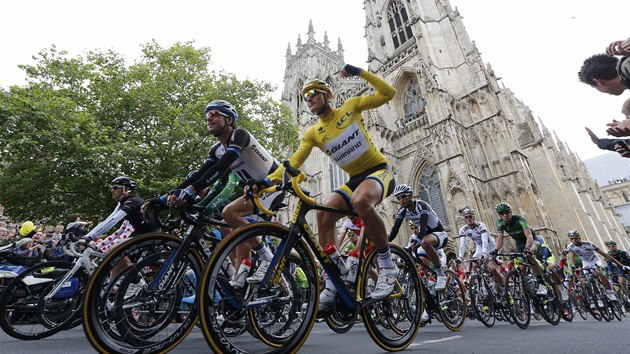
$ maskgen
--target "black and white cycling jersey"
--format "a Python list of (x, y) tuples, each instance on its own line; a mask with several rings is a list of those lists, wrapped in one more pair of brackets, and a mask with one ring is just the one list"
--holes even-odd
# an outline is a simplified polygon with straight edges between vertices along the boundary
[(278, 164), (268, 151), (245, 129), (239, 128), (233, 131), (227, 144), (223, 144), (219, 141), (211, 147), (205, 163), (198, 171), (187, 178), (178, 188), (184, 188), (191, 185), (198, 191), (202, 190), (230, 171), (234, 171), (243, 182), (262, 180), (279, 166)]
[(422, 200), (416, 200), (414, 206), (410, 209), (401, 206), (397, 212), (396, 221), (400, 220), (403, 221), (405, 217), (412, 222), (422, 230), (423, 226), (420, 219), (423, 214), (429, 215), (426, 224), (426, 230), (425, 234), (436, 232), (444, 231), (444, 228), (438, 216), (428, 203)]

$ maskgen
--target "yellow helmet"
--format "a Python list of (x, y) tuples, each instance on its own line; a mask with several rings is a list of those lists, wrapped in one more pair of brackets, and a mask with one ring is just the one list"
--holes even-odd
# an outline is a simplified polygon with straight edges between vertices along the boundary
[(21, 226), (19, 232), (22, 237), (24, 237), (26, 236), (34, 230), (35, 230), (35, 226), (33, 222), (29, 221), (25, 221)]
[(304, 85), (301, 91), (301, 95), (304, 96), (304, 94), (308, 91), (313, 89), (315, 90), (324, 91), (329, 93), (333, 96), (333, 92), (332, 89), (329, 84), (322, 80), (317, 79), (308, 82)]

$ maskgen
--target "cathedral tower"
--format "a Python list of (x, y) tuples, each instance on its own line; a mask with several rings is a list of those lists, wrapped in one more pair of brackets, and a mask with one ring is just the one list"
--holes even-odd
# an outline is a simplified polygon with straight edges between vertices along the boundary
[[(558, 251), (567, 244), (566, 231), (576, 228), (601, 245), (603, 239), (614, 239), (630, 250), (630, 244), (623, 228), (611, 205), (605, 202), (579, 159), (543, 127), (541, 131), (530, 109), (501, 84), (492, 69), (482, 61), (479, 51), (468, 36), (459, 12), (446, 0), (365, 0), (365, 33), (368, 49), (368, 68), (394, 86), (398, 93), (391, 102), (375, 110), (363, 113), (375, 144), (380, 147), (390, 163), (397, 182), (412, 185), (416, 196), (429, 202), (446, 225), (451, 237), (463, 223), (457, 211), (465, 206), (473, 207), (479, 220), (485, 222), (492, 231), (497, 217), (493, 207), (502, 200), (510, 203), (515, 214), (521, 215)], [(337, 78), (331, 76), (343, 63), (343, 51), (340, 41), (336, 53), (329, 49), (326, 34), (323, 43), (316, 42), (311, 22), (306, 45), (298, 39), (296, 54), (292, 54), (289, 45), (282, 101), (289, 106), (304, 127), (311, 125), (311, 116), (299, 98), (299, 91), (304, 81), (315, 78), (325, 79), (334, 88), (337, 105), (350, 96), (367, 94), (371, 90), (362, 80)], [(324, 195), (345, 181), (345, 175), (322, 154), (310, 158), (304, 169), (313, 177), (310, 188)], [(389, 197), (378, 207), (390, 227), (393, 223), (393, 216), (398, 203)]]

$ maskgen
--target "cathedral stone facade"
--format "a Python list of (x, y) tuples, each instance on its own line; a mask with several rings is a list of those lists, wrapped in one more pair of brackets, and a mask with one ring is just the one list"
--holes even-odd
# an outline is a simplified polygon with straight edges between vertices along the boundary
[[(415, 197), (428, 201), (438, 214), (452, 238), (463, 224), (458, 211), (467, 205), (475, 210), (478, 220), (486, 223), (492, 232), (498, 216), (493, 207), (502, 200), (512, 205), (513, 213), (524, 216), (558, 253), (568, 243), (567, 230), (577, 229), (590, 240), (603, 247), (604, 240), (613, 239), (624, 249), (630, 250), (630, 243), (618, 216), (589, 175), (584, 165), (576, 155), (546, 129), (542, 122), (538, 124), (529, 108), (501, 83), (490, 67), (483, 62), (478, 50), (468, 36), (460, 14), (447, 0), (365, 0), (365, 35), (368, 47), (368, 70), (383, 78), (397, 89), (397, 95), (387, 104), (362, 114), (374, 141), (388, 159), (398, 184), (405, 183), (413, 187)], [(333, 75), (344, 63), (344, 50), (340, 39), (334, 51), (325, 32), (322, 42), (316, 40), (312, 21), (304, 43), (299, 34), (295, 51), (288, 43), (282, 100), (292, 111), (304, 131), (316, 118), (307, 109), (299, 94), (303, 83), (316, 78), (327, 81), (333, 88), (336, 107), (351, 96), (371, 94), (373, 90), (360, 78), (342, 78)], [(345, 182), (348, 176), (320, 151), (315, 149), (303, 167), (309, 178), (306, 187), (321, 201), (336, 187)], [(390, 196), (378, 208), (388, 228), (393, 225), (395, 212), (400, 205)], [(397, 242), (406, 245), (408, 232), (402, 230)]]

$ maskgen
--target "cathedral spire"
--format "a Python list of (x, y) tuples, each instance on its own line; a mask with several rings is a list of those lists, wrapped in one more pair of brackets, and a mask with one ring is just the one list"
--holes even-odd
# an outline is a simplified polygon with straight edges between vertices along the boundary
[(325, 31), (324, 37), (324, 41), (323, 43), (325, 48), (329, 49), (329, 41), (327, 33), (327, 31)]
[(552, 142), (553, 142), (550, 131), (548, 129), (541, 119), (539, 117), (539, 121), (542, 128), (543, 136), (548, 140)]
[(556, 141), (556, 146), (557, 144), (558, 148), (563, 155), (566, 155), (567, 153), (567, 149), (565, 146), (564, 142), (561, 141), (557, 135), (558, 134), (554, 131), (553, 133)]
[(309, 21), (308, 38), (307, 44), (308, 43), (313, 43), (315, 42), (314, 35), (315, 33), (313, 27), (312, 19), (310, 20)]
[(291, 44), (289, 41), (287, 48), (286, 55), (284, 55), (288, 58), (292, 55), (291, 50)]
[(338, 38), (338, 46), (337, 53), (340, 58), (344, 61), (344, 52), (341, 40), (342, 39)]
[(299, 34), (298, 33), (297, 46), (297, 50), (299, 51), (301, 49), (302, 45), (301, 35)]

